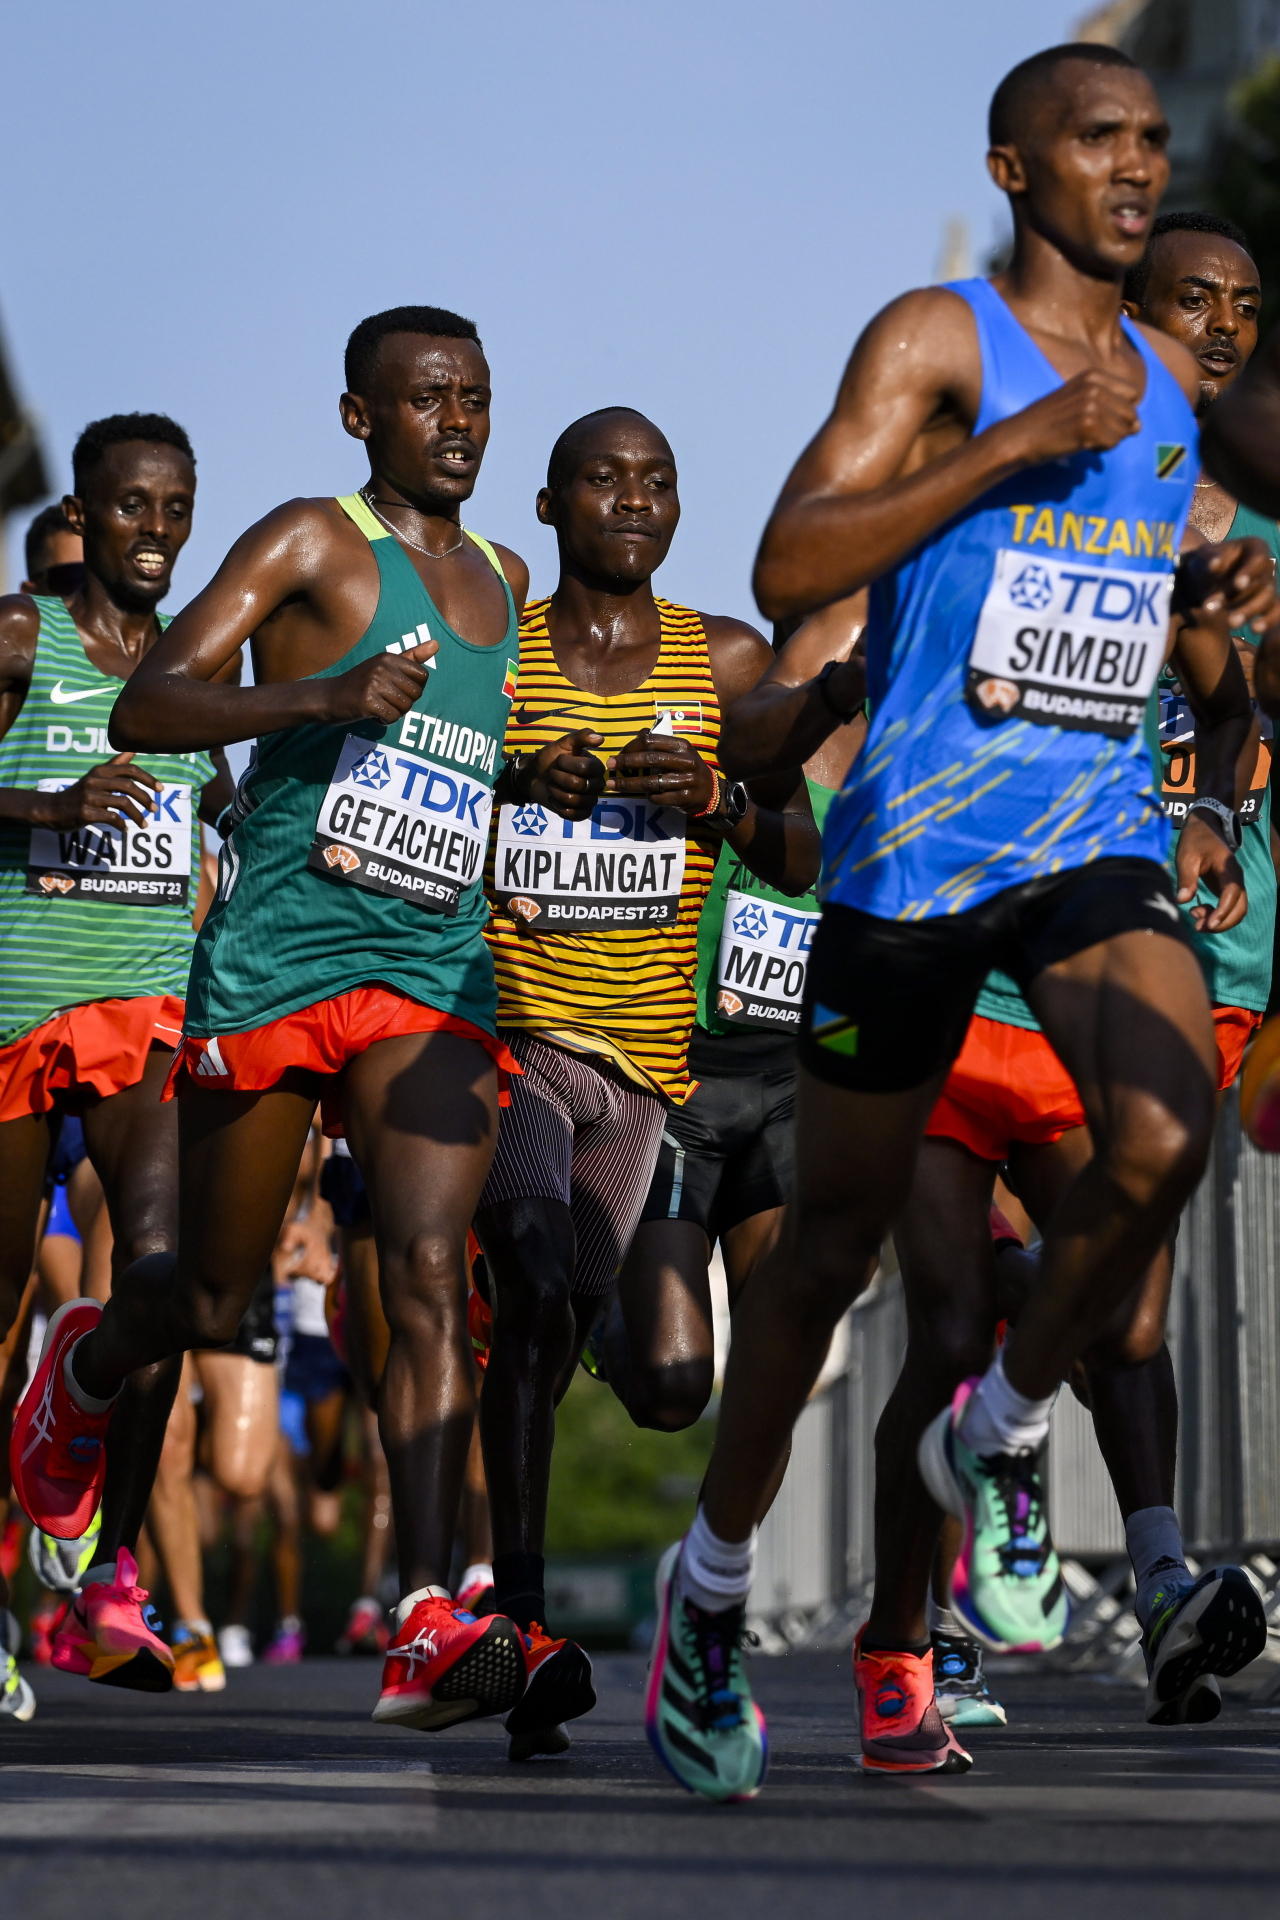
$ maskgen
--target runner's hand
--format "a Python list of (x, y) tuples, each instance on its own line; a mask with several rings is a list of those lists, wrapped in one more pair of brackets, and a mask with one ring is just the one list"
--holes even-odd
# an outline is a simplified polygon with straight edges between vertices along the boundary
[(154, 809), (151, 795), (159, 791), (161, 783), (145, 770), (132, 766), (133, 751), (119, 753), (107, 762), (94, 767), (62, 791), (36, 794), (31, 816), (32, 825), (62, 830), (90, 824), (120, 825), (123, 818), (142, 828)]
[(1253, 536), (1199, 547), (1184, 555), (1178, 569), (1179, 598), (1184, 604), (1212, 615), (1226, 611), (1233, 629), (1248, 626), (1260, 634), (1275, 621), (1280, 610), (1277, 606), (1275, 561), (1266, 542)]
[(630, 795), (641, 795), (694, 816), (703, 813), (710, 804), (716, 787), (713, 772), (688, 741), (674, 734), (656, 734), (646, 729), (625, 745), (609, 764), (609, 790)]
[(323, 719), (329, 724), (375, 719), (390, 725), (408, 711), (419, 698), (428, 678), (427, 663), (438, 651), (438, 641), (428, 640), (398, 655), (385, 653), (365, 661), (327, 683), (327, 698)]
[(1254, 660), (1254, 695), (1263, 711), (1273, 718), (1280, 716), (1280, 620), (1268, 629), (1259, 646)]
[(1126, 377), (1094, 367), (1075, 376), (1051, 393), (989, 430), (1010, 440), (1021, 465), (1032, 466), (1068, 457), (1082, 451), (1107, 451), (1139, 431), (1138, 393)]
[(1191, 908), (1190, 916), (1197, 930), (1208, 933), (1225, 932), (1242, 922), (1249, 905), (1242, 872), (1237, 857), (1228, 847), (1213, 816), (1203, 813), (1190, 813), (1178, 839), (1176, 852), (1177, 900), (1184, 906), (1193, 901), (1201, 883), (1219, 898), (1216, 908), (1201, 904)]
[(602, 762), (586, 749), (602, 744), (603, 736), (589, 730), (577, 730), (542, 748), (522, 776), (525, 797), (572, 821), (589, 818), (605, 785), (605, 769)]

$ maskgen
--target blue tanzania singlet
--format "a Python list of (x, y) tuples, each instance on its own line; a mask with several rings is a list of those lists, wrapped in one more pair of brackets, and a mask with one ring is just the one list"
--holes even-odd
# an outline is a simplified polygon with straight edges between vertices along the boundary
[[(825, 824), (822, 898), (885, 918), (914, 919), (961, 912), (1004, 889), (1111, 854), (1164, 860), (1168, 841), (1142, 731), (1143, 710), (1164, 659), (1174, 568), (1199, 466), (1197, 426), (1183, 391), (1135, 326), (1123, 322), (1147, 369), (1138, 432), (1105, 454), (1083, 453), (1020, 472), (976, 499), (872, 585), (866, 643), (872, 721), (868, 738)], [(952, 284), (974, 313), (982, 364), (982, 395), (975, 436), (1060, 387), (1061, 378), (989, 281), (977, 279)]]

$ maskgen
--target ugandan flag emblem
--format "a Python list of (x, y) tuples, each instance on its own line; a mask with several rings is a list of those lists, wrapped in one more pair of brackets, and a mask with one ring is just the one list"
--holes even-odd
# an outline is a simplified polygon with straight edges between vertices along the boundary
[(1155, 451), (1155, 468), (1157, 479), (1168, 480), (1177, 477), (1185, 462), (1188, 448), (1182, 443), (1157, 443)]
[(518, 662), (508, 659), (507, 668), (502, 691), (505, 698), (510, 702), (514, 700), (516, 690), (518, 671)]

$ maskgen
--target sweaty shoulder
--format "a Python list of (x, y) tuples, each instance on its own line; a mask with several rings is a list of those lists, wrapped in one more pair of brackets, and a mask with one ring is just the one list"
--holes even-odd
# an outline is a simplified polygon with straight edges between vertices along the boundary
[(504, 575), (510, 588), (518, 614), (522, 612), (528, 596), (530, 578), (528, 566), (518, 554), (498, 542), (491, 543), (501, 563)]
[(1189, 349), (1180, 342), (1145, 322), (1134, 321), (1148, 344), (1156, 353), (1178, 383), (1194, 412), (1200, 396), (1200, 378), (1195, 360)]
[(852, 383), (861, 386), (868, 376), (895, 383), (899, 388), (926, 386), (936, 392), (968, 387), (981, 379), (981, 358), (973, 310), (961, 295), (945, 287), (915, 289), (891, 301), (870, 321), (857, 342), (846, 373), (843, 392)]
[(713, 682), (722, 708), (754, 686), (773, 661), (773, 651), (763, 636), (750, 624), (730, 616), (718, 616), (699, 613), (706, 637)]

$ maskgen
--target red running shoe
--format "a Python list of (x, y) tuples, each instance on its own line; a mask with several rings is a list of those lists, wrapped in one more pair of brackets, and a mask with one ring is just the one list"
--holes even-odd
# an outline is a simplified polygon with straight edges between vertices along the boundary
[(854, 1638), (853, 1662), (861, 1725), (862, 1769), (893, 1772), (968, 1771), (973, 1761), (941, 1718), (935, 1699), (931, 1650), (922, 1656), (896, 1651), (862, 1652), (865, 1625)]
[(0, 1537), (0, 1577), (9, 1583), (13, 1580), (21, 1554), (23, 1539), (23, 1521), (16, 1515), (8, 1520)]
[(419, 1601), (396, 1632), (385, 1657), (382, 1694), (372, 1716), (375, 1721), (434, 1731), (471, 1718), (507, 1712), (517, 1704), (525, 1690), (526, 1672), (522, 1636), (514, 1623), (502, 1615), (491, 1615), (479, 1620), (457, 1607), (448, 1597), (432, 1597)]
[(149, 1692), (168, 1692), (173, 1685), (174, 1655), (155, 1629), (159, 1626), (147, 1592), (136, 1585), (138, 1567), (128, 1548), (119, 1548), (114, 1583), (94, 1582), (75, 1596), (64, 1623), (53, 1639), (52, 1666), (101, 1683)]
[(58, 1309), (48, 1323), (37, 1370), (14, 1416), (10, 1445), (10, 1463), (14, 1494), (37, 1528), (57, 1539), (76, 1539), (86, 1534), (100, 1502), (106, 1466), (105, 1439), (113, 1408), (97, 1415), (82, 1411), (69, 1394), (62, 1374), (69, 1349), (96, 1325), (102, 1309), (97, 1301), (77, 1298)]
[(504, 1723), (510, 1739), (509, 1760), (521, 1761), (539, 1754), (555, 1754), (567, 1751), (571, 1743), (563, 1723), (587, 1713), (596, 1705), (591, 1663), (584, 1650), (569, 1639), (552, 1640), (544, 1628), (534, 1622), (523, 1638), (527, 1682), (524, 1694)]

